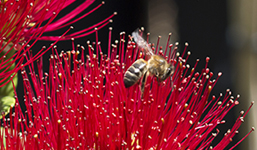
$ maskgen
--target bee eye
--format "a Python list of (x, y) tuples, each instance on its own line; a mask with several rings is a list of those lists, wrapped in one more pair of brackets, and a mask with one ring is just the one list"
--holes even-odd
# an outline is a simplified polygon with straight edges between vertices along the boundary
[(167, 74), (170, 74), (171, 73), (171, 69), (169, 67), (167, 70)]
[(173, 66), (171, 66), (167, 68), (166, 72), (162, 78), (161, 77), (161, 81), (163, 81), (167, 79), (173, 72)]
[(171, 75), (173, 72), (173, 67), (172, 66), (168, 68), (167, 69), (167, 75)]

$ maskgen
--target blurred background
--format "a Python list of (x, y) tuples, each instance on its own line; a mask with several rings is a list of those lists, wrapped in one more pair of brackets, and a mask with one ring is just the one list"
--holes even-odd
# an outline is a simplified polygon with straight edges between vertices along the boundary
[[(256, 100), (257, 96), (257, 0), (250, 0), (246, 1), (240, 0), (149, 0), (106, 0), (104, 5), (98, 10), (79, 22), (73, 25), (76, 31), (90, 26), (102, 20), (114, 12), (119, 13), (113, 19), (113, 23), (105, 27), (99, 31), (99, 40), (101, 41), (102, 49), (107, 49), (108, 35), (108, 27), (113, 27), (113, 31), (112, 42), (119, 38), (119, 33), (123, 31), (130, 35), (136, 28), (144, 27), (146, 32), (151, 32), (150, 41), (156, 43), (158, 35), (162, 36), (161, 41), (161, 45), (165, 47), (168, 34), (172, 33), (171, 43), (180, 42), (179, 48), (183, 50), (185, 41), (189, 43), (188, 49), (192, 52), (189, 63), (192, 67), (198, 57), (200, 60), (198, 67), (199, 70), (205, 66), (205, 59), (208, 55), (211, 59), (208, 67), (214, 72), (216, 78), (219, 71), (223, 73), (212, 93), (217, 96), (221, 93), (225, 94), (226, 89), (231, 89), (232, 93), (235, 97), (240, 94), (240, 104), (230, 111), (225, 119), (226, 123), (217, 127), (221, 130), (220, 136), (223, 136), (226, 131), (233, 125), (241, 110), (246, 110), (250, 106), (250, 102)], [(234, 144), (250, 131), (252, 126), (257, 127), (257, 122), (255, 114), (257, 114), (256, 104), (254, 105), (245, 119), (245, 121), (239, 129), (239, 134), (233, 139), (232, 144)], [(257, 141), (256, 143), (257, 134), (254, 132), (235, 149), (253, 150), (257, 150)], [(71, 41), (62, 41), (57, 44), (59, 50), (71, 50)], [(76, 44), (86, 45), (86, 40), (95, 41), (95, 34), (75, 40)], [(52, 42), (40, 41), (32, 48), (35, 53), (44, 45), (48, 46)], [(51, 52), (48, 52), (44, 57), (44, 61), (45, 71), (47, 71), (48, 59)], [(79, 5), (82, 1), (76, 3), (62, 12), (64, 14)], [(64, 32), (64, 30), (53, 32), (46, 35), (58, 35)], [(101, 3), (101, 1), (96, 1), (87, 11)], [(219, 141), (219, 137), (214, 141), (213, 145)], [(22, 90), (18, 91), (19, 95), (22, 95)]]

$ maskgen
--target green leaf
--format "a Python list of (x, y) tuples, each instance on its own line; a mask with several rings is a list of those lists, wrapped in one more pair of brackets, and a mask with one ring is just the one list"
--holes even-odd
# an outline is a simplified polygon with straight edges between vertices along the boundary
[[(7, 96), (1, 97), (0, 95), (0, 101), (1, 99), (0, 104), (0, 108), (1, 112), (2, 113), (4, 112), (5, 114), (9, 113), (11, 107), (14, 107), (15, 103), (15, 98), (11, 96)], [(1, 114), (0, 116), (0, 120), (2, 118), (2, 114)]]
[[(4, 86), (0, 88), (0, 97), (9, 96), (14, 96), (14, 90), (13, 85), (14, 83), (15, 88), (16, 87), (18, 82), (18, 78), (17, 74), (13, 77), (12, 81), (9, 82)], [(7, 78), (9, 79), (12, 77)], [(1, 98), (0, 100), (1, 102)], [(1, 108), (0, 110), (1, 112)], [(13, 80), (13, 83), (12, 82)]]
[[(13, 85), (13, 83), (16, 88), (18, 80), (17, 74), (13, 77), (12, 81), (8, 82), (5, 86), (1, 87), (0, 88), (0, 118), (1, 120), (2, 116), (3, 111), (5, 114), (9, 113), (10, 107), (15, 105), (14, 90)], [(11, 57), (15, 52), (15, 50), (13, 49), (7, 54), (5, 59), (7, 59)], [(12, 64), (8, 71), (15, 69), (15, 64)], [(0, 83), (0, 85), (8, 81), (11, 77), (9, 77), (2, 83)], [(8, 50), (8, 48), (11, 48), (11, 45), (8, 45), (5, 51), (6, 53)], [(4, 54), (4, 52), (3, 51), (0, 55), (1, 58)], [(1, 72), (5, 69), (1, 69), (0, 72)], [(2, 63), (1, 65), (3, 65)]]
[[(5, 128), (1, 127), (0, 130), (0, 134), (2, 137), (5, 137)], [(3, 143), (5, 148), (6, 146), (6, 142), (5, 138), (3, 138)], [(4, 136), (2, 136), (2, 135), (3, 135)]]

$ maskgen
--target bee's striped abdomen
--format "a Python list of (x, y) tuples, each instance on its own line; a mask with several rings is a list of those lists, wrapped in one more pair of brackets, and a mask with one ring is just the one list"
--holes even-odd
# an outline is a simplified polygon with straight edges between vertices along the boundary
[(139, 59), (133, 63), (128, 69), (125, 73), (123, 81), (124, 81), (124, 84), (126, 88), (127, 88), (133, 85), (139, 81), (139, 80), (146, 71), (147, 69), (147, 62), (143, 59)]

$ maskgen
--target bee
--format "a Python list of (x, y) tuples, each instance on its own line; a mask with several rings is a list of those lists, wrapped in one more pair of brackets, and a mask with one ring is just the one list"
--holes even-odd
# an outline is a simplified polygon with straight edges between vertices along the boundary
[(148, 60), (143, 59), (141, 58), (136, 60), (127, 70), (124, 75), (123, 81), (126, 88), (128, 88), (139, 82), (140, 79), (142, 78), (140, 91), (141, 89), (141, 97), (143, 96), (146, 80), (149, 75), (156, 77), (158, 82), (164, 81), (165, 80), (174, 73), (174, 66), (171, 64), (167, 62), (165, 58), (159, 55), (154, 54), (147, 42), (139, 35), (138, 31), (132, 33), (132, 36), (140, 49), (143, 49), (147, 58), (148, 56)]

